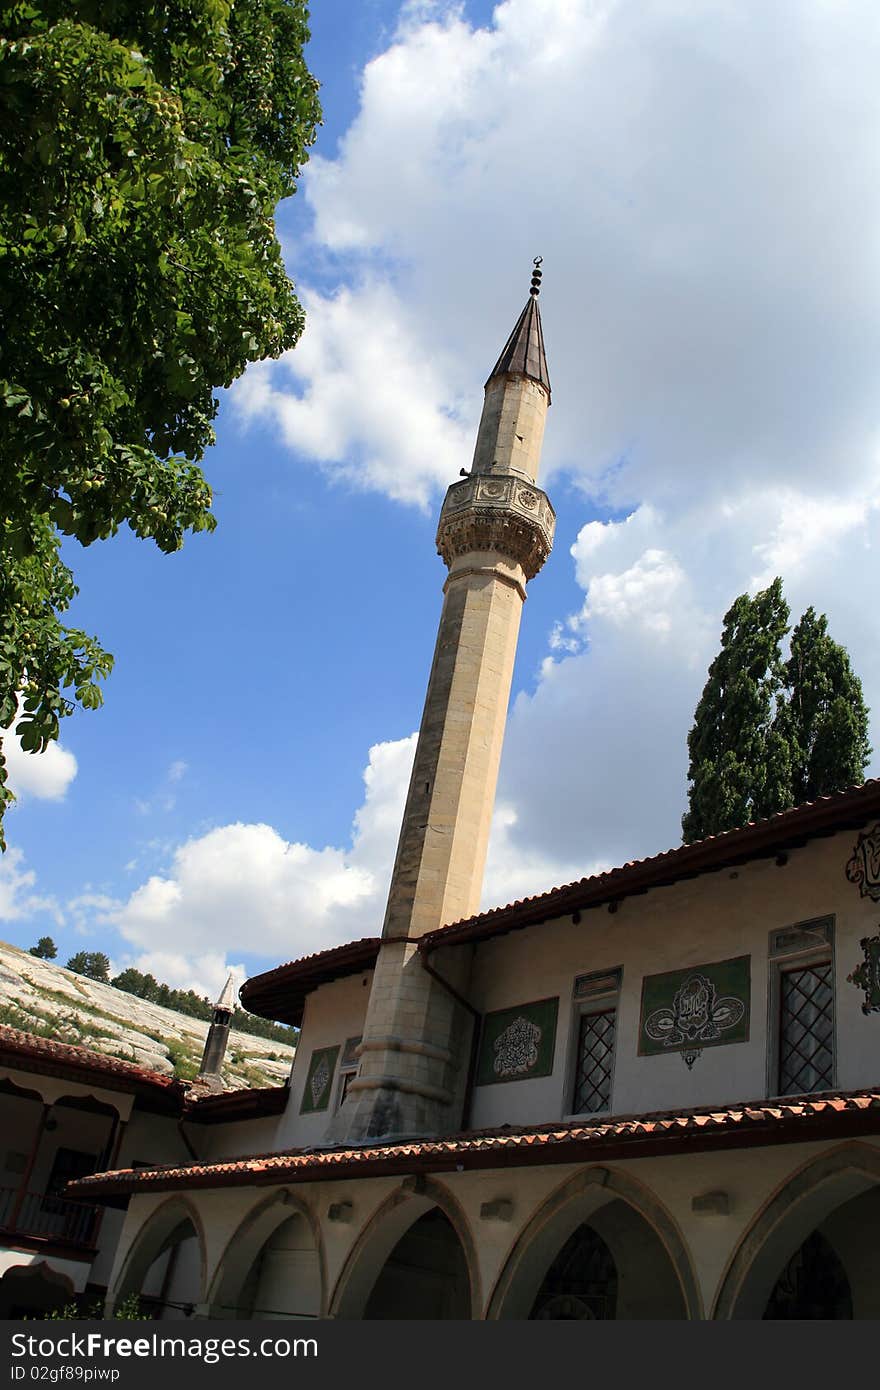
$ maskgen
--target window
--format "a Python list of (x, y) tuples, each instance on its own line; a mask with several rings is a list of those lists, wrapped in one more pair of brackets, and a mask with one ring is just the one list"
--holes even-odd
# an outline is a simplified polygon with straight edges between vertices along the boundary
[(361, 1036), (346, 1039), (339, 1067), (339, 1076), (336, 1107), (337, 1110), (343, 1105), (347, 1097), (350, 1084), (357, 1074), (358, 1060), (358, 1049), (362, 1040)]
[(574, 988), (574, 1077), (571, 1102), (571, 1114), (588, 1114), (609, 1111), (611, 1102), (617, 1005), (620, 986), (621, 969), (577, 977)]
[(779, 1095), (802, 1094), (833, 1088), (835, 1081), (833, 937), (833, 918), (822, 918), (774, 933), (770, 941), (771, 983), (771, 1059), (770, 1092)]

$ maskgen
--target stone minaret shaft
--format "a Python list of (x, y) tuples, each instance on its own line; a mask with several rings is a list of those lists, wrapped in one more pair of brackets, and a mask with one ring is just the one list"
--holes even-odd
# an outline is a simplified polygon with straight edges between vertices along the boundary
[(222, 1088), (221, 1070), (228, 1042), (231, 1025), (235, 1009), (235, 999), (233, 976), (229, 974), (222, 992), (214, 1006), (211, 1022), (206, 1039), (199, 1074), (199, 1080), (218, 1089)]
[[(474, 914), (479, 906), (525, 586), (549, 556), (556, 518), (545, 494), (535, 486), (550, 392), (537, 295), (541, 276), (536, 264), (532, 292), (487, 383), (471, 473), (449, 488), (440, 516), (436, 547), (449, 568), (438, 634), (386, 910), (381, 949), (371, 991), (358, 1071), (336, 1127), (337, 1137), (357, 1142), (380, 1136), (436, 1132), (455, 1127), (463, 1083), (469, 1018), (446, 990), (424, 970), (414, 942), (425, 933)], [(468, 982), (450, 981), (459, 989)]]

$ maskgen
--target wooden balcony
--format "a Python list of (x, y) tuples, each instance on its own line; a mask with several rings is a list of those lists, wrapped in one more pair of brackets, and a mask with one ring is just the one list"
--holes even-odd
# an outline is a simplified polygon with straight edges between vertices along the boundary
[(74, 1246), (81, 1250), (93, 1251), (100, 1209), (93, 1205), (60, 1197), (53, 1194), (21, 1190), (13, 1187), (0, 1187), (0, 1235), (31, 1240), (50, 1245)]

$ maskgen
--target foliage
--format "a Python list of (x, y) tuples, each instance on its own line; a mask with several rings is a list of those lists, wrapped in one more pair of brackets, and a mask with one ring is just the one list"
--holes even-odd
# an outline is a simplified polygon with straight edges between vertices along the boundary
[(790, 660), (783, 662), (781, 644), (788, 631), (789, 608), (783, 596), (781, 579), (754, 596), (740, 595), (725, 616), (720, 653), (712, 663), (688, 739), (689, 808), (682, 820), (683, 839), (689, 842), (742, 825), (862, 780), (871, 750), (868, 744), (868, 715), (858, 677), (853, 674), (846, 650), (827, 636), (827, 619), (809, 608), (792, 632)]
[(52, 938), (48, 936), (44, 936), (39, 938), (36, 944), (29, 949), (29, 954), (37, 958), (51, 960), (56, 958), (57, 954), (57, 948)]
[[(151, 973), (145, 974), (130, 966), (110, 981), (115, 987), (141, 998), (164, 1006), (193, 1017), (210, 1021), (214, 1011), (214, 1004), (206, 997), (197, 995), (194, 990), (179, 990), (158, 982)], [(239, 1031), (289, 1045), (294, 1045), (298, 1035), (297, 1030), (284, 1025), (271, 1022), (236, 1008), (233, 1015), (232, 1028)]]
[(868, 713), (859, 679), (852, 671), (847, 650), (828, 637), (826, 617), (809, 607), (796, 626), (791, 636), (791, 654), (786, 667), (786, 686), (790, 693), (780, 712), (777, 726), (788, 742), (791, 755), (793, 804), (804, 802), (862, 780), (871, 752), (868, 736)]
[[(72, 1302), (45, 1314), (41, 1320), (103, 1320), (107, 1315), (100, 1303), (94, 1303), (87, 1308), (81, 1309), (77, 1303)], [(112, 1319), (144, 1321), (147, 1315), (141, 1307), (140, 1298), (138, 1294), (130, 1294), (120, 1301), (111, 1315)]]
[(79, 951), (67, 961), (66, 968), (93, 980), (109, 983), (109, 958), (102, 952), (93, 952)]
[(183, 1044), (177, 1040), (172, 1038), (164, 1039), (169, 1058), (177, 1078), (186, 1081), (193, 1080), (198, 1076), (200, 1065), (198, 1060), (186, 1050)]
[[(248, 364), (293, 347), (302, 332), (303, 314), (284, 269), (273, 221), (277, 201), (291, 194), (320, 116), (315, 84), (301, 54), (308, 35), (304, 0), (201, 0), (182, 5), (160, 0), (21, 0), (0, 6), (0, 307), (4, 324), (0, 356), (0, 730), (14, 724), (26, 751), (43, 751), (75, 704), (95, 709), (113, 660), (93, 637), (60, 621), (78, 591), (60, 550), (62, 536), (89, 545), (126, 525), (167, 553), (180, 549), (186, 531), (212, 530), (211, 492), (197, 464), (212, 441), (217, 388), (229, 386)], [(0, 815), (11, 800), (0, 755)]]

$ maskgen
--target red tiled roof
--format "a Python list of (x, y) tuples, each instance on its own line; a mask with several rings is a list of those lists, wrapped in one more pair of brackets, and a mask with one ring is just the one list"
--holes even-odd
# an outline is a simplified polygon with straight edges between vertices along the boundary
[(39, 1074), (51, 1075), (81, 1082), (98, 1084), (108, 1089), (132, 1092), (151, 1107), (177, 1114), (181, 1111), (186, 1092), (184, 1084), (176, 1078), (79, 1046), (32, 1035), (0, 1024), (0, 1064)]
[(193, 1095), (182, 1080), (82, 1047), (32, 1035), (0, 1024), (0, 1064), (36, 1074), (49, 1075), (135, 1094), (145, 1108), (186, 1118), (195, 1123), (223, 1123), (281, 1114), (290, 1094), (286, 1086), (245, 1088), (204, 1096)]
[(772, 856), (804, 844), (807, 840), (864, 824), (866, 820), (880, 815), (880, 780), (874, 779), (741, 827), (660, 853), (505, 906), (493, 909), (425, 934), (418, 944), (423, 952), (465, 941), (478, 940), (535, 924), (576, 911), (613, 902), (685, 879), (759, 858)]
[(189, 1094), (185, 1106), (185, 1118), (191, 1122), (203, 1124), (215, 1124), (246, 1120), (281, 1114), (285, 1108), (290, 1094), (288, 1086), (268, 1086), (226, 1091), (197, 1097)]
[(364, 938), (286, 963), (247, 980), (238, 993), (244, 1008), (258, 1016), (300, 1027), (302, 1020), (306, 995), (320, 985), (341, 977), (372, 969), (378, 956), (380, 945), (380, 938)]
[(880, 1133), (880, 1088), (854, 1092), (818, 1094), (710, 1108), (670, 1111), (523, 1128), (472, 1131), (445, 1137), (348, 1148), (293, 1150), (284, 1153), (256, 1155), (207, 1164), (167, 1165), (156, 1169), (120, 1170), (82, 1178), (68, 1185), (67, 1193), (89, 1199), (113, 1199), (141, 1192), (305, 1182), (419, 1172), (457, 1171), (528, 1165), (582, 1162), (729, 1147), (733, 1148)]

